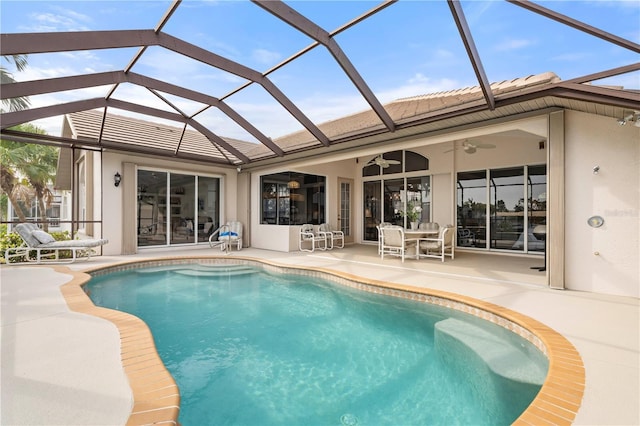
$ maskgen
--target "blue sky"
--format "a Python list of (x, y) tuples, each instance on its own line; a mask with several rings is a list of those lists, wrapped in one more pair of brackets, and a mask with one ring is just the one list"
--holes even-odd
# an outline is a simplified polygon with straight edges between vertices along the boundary
[[(360, 24), (336, 36), (336, 40), (383, 104), (399, 98), (478, 85), (445, 0), (401, 0)], [(640, 61), (637, 54), (562, 25), (505, 2), (473, 0), (461, 2), (489, 81), (493, 82), (552, 71), (564, 80)], [(313, 42), (249, 1), (216, 1), (184, 0), (163, 31), (263, 73)], [(170, 1), (49, 1), (1, 0), (0, 5), (0, 29), (2, 33), (138, 29), (153, 29), (170, 5)], [(317, 47), (301, 58), (272, 73), (269, 77), (313, 121), (318, 123), (368, 109), (368, 105), (324, 47)], [(151, 47), (133, 68), (134, 72), (222, 97), (245, 83), (243, 79), (204, 65), (161, 48)], [(3, 61), (18, 81), (76, 75), (84, 73), (123, 70), (138, 49), (114, 49), (100, 51), (29, 55), (29, 68), (20, 74)], [(640, 2), (636, 0), (538, 2), (544, 6), (640, 44)], [(275, 138), (302, 128), (259, 86), (253, 85), (225, 101), (268, 136)], [(330, 32), (379, 4), (371, 1), (291, 1), (289, 5)], [(214, 127), (217, 134), (252, 141), (252, 137), (215, 109), (210, 109), (198, 116), (198, 120)], [(109, 86), (70, 92), (31, 97), (32, 107), (38, 107), (80, 99), (106, 96)], [(157, 108), (170, 110), (169, 106), (145, 89), (131, 85), (120, 85), (114, 98), (130, 101), (141, 100)], [(598, 83), (640, 89), (640, 72)], [(203, 106), (166, 95), (168, 99), (187, 114), (195, 113)], [(59, 136), (62, 117), (35, 122), (51, 134)]]

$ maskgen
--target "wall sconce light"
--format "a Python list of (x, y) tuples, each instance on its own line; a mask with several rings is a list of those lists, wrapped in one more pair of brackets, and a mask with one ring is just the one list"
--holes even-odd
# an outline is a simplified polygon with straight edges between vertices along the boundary
[(240, 166), (239, 166), (236, 168), (237, 172), (237, 173), (241, 173), (242, 170)]
[(601, 166), (595, 165), (597, 166), (593, 167), (593, 174), (596, 175), (599, 173), (600, 167)]
[(617, 123), (621, 126), (622, 126), (626, 125), (629, 121), (634, 122), (634, 126), (639, 127), (640, 127), (640, 111), (633, 111), (622, 118), (618, 119)]
[(117, 187), (120, 185), (122, 178), (118, 171), (116, 172), (114, 176), (114, 186)]

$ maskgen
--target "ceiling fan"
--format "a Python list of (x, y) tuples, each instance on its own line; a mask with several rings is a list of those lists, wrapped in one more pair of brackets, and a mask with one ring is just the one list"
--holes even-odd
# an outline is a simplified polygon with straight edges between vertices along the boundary
[[(465, 153), (471, 154), (475, 153), (477, 149), (492, 149), (496, 147), (496, 145), (492, 144), (472, 142), (465, 140), (460, 148), (464, 148), (463, 149)], [(457, 148), (454, 148), (443, 152), (450, 152), (455, 150)]]
[(373, 165), (377, 165), (383, 168), (386, 168), (393, 164), (400, 164), (401, 162), (397, 160), (388, 159), (384, 159), (381, 154), (368, 163), (367, 162), (367, 166)]

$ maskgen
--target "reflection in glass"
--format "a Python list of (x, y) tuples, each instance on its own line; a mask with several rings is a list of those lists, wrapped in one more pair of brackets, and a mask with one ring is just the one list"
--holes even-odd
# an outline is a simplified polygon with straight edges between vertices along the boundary
[(376, 227), (380, 222), (382, 212), (381, 209), (381, 181), (373, 181), (371, 182), (364, 182), (364, 198), (364, 206), (363, 210), (364, 214), (364, 241), (378, 241), (378, 233)]
[(384, 211), (383, 212), (384, 222), (390, 223), (394, 225), (404, 226), (404, 218), (401, 213), (404, 209), (404, 200), (402, 196), (402, 193), (404, 189), (404, 179), (384, 180), (383, 207)]
[[(547, 192), (546, 165), (540, 165), (536, 166), (528, 166), (527, 191), (528, 195), (528, 241), (527, 246), (529, 251), (544, 252), (545, 248), (546, 230), (547, 202)], [(545, 230), (545, 234), (541, 236), (538, 231), (541, 229)]]
[(195, 238), (194, 236), (195, 198), (195, 176), (172, 173), (170, 177), (169, 211), (170, 225), (170, 244), (193, 243)]
[(167, 199), (166, 195), (167, 183), (167, 173), (154, 171), (138, 170), (137, 209), (138, 246), (167, 245)]
[(490, 248), (509, 250), (524, 250), (524, 223), (525, 215), (524, 188), (524, 167), (490, 170), (490, 176), (491, 218), (490, 223), (491, 235)]
[(261, 176), (262, 200), (261, 223), (266, 224), (288, 225), (317, 224), (324, 223), (326, 219), (325, 204), (325, 177), (294, 172), (285, 172)]
[(486, 248), (486, 218), (487, 196), (487, 187), (486, 170), (480, 171), (462, 172), (458, 173), (457, 180), (457, 220), (458, 234), (457, 245), (465, 247), (475, 247)]
[(219, 227), (220, 197), (220, 180), (216, 178), (198, 176), (198, 189), (197, 193), (198, 201), (198, 214), (195, 225), (198, 230), (197, 235), (197, 242), (203, 242), (208, 241), (210, 235)]

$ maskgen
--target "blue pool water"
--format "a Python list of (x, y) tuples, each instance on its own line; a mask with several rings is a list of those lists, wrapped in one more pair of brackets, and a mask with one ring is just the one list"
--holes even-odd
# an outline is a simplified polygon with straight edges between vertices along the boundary
[(500, 327), (466, 314), (432, 305), (358, 291), (323, 280), (299, 275), (269, 273), (258, 267), (207, 265), (176, 265), (158, 268), (142, 268), (93, 278), (87, 286), (94, 304), (131, 313), (144, 320), (152, 331), (159, 354), (178, 384), (181, 394), (180, 423), (185, 426), (210, 425), (490, 425), (510, 424), (527, 407), (538, 391), (547, 371), (547, 359), (528, 342)]

